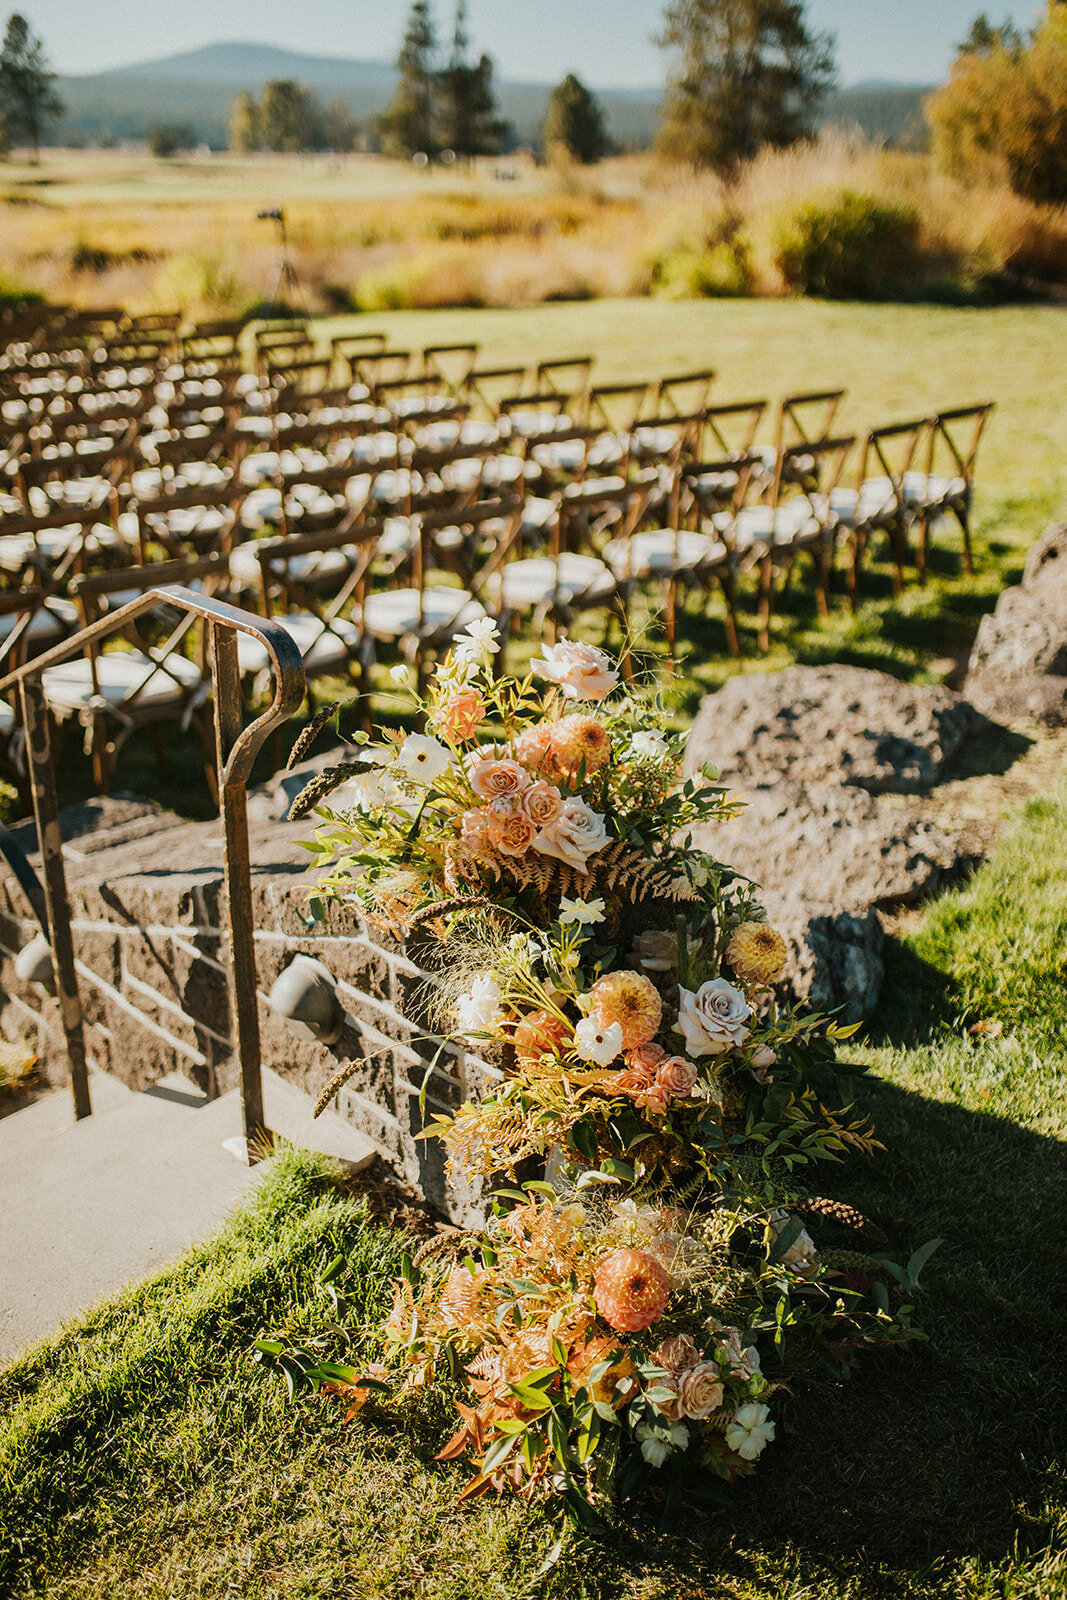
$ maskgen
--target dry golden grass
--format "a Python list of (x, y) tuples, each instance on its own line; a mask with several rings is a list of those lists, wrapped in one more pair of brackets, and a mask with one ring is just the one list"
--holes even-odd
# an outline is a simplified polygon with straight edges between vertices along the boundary
[[(939, 173), (926, 155), (885, 150), (839, 134), (786, 152), (764, 152), (729, 190), (716, 179), (663, 168), (650, 157), (625, 157), (591, 169), (557, 171), (519, 164), (505, 187), (490, 161), (469, 172), (416, 171), (378, 158), (213, 157), (166, 164), (118, 152), (47, 152), (42, 168), (0, 167), (0, 211), (6, 280), (52, 298), (84, 305), (123, 304), (137, 310), (177, 306), (192, 314), (236, 312), (260, 302), (272, 282), (277, 247), (272, 228), (255, 217), (263, 205), (285, 205), (297, 272), (315, 310), (520, 306), (546, 301), (648, 293), (785, 292), (775, 254), (783, 221), (797, 206), (848, 189), (912, 207), (920, 216), (924, 274), (914, 289), (923, 294), (932, 274), (964, 289), (999, 273), (1067, 285), (1067, 209), (1030, 205), (993, 180), (968, 188)], [(743, 245), (743, 272), (694, 269), (725, 231), (734, 230)], [(660, 270), (679, 255), (680, 271)]]

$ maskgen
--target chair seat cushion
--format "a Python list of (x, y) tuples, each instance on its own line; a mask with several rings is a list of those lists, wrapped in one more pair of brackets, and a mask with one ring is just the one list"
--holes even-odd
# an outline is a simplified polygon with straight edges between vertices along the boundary
[(688, 530), (657, 529), (639, 532), (627, 539), (615, 539), (605, 547), (604, 557), (617, 575), (642, 578), (665, 576), (712, 566), (727, 559), (727, 546), (719, 540)]
[(806, 499), (801, 498), (776, 508), (761, 505), (743, 508), (733, 520), (732, 530), (734, 542), (739, 548), (746, 549), (755, 546), (789, 546), (820, 533), (820, 523), (812, 513), (812, 507)]
[(370, 633), (382, 640), (396, 640), (411, 636), (427, 638), (450, 629), (455, 633), (485, 615), (484, 608), (464, 590), (442, 586), (425, 588), (422, 598), (422, 622), (420, 628), (419, 591), (414, 588), (381, 591), (368, 596), (364, 606), (364, 623)]
[[(47, 600), (34, 612), (22, 639), (35, 645), (43, 647), (61, 639), (77, 629), (80, 619), (77, 607), (72, 602), (55, 596)], [(0, 644), (8, 639), (21, 619), (21, 613), (14, 612), (0, 616)]]
[(548, 603), (570, 604), (577, 601), (595, 604), (605, 601), (615, 593), (617, 581), (610, 568), (595, 557), (563, 551), (556, 562), (552, 557), (527, 558), (506, 565), (501, 575), (503, 604), (507, 609), (522, 610)]
[[(325, 579), (336, 576), (346, 571), (352, 560), (352, 547), (333, 550), (304, 552), (283, 557), (285, 567), (295, 582), (305, 581), (313, 577)], [(230, 557), (229, 566), (230, 576), (239, 584), (247, 587), (259, 585), (261, 570), (257, 552), (257, 541), (250, 540), (234, 549)]]
[[(359, 629), (348, 619), (336, 619), (328, 628), (323, 620), (313, 613), (293, 613), (274, 618), (292, 637), (302, 655), (306, 671), (320, 673), (343, 668), (358, 648), (361, 637)], [(250, 634), (238, 633), (238, 662), (241, 673), (257, 674), (269, 668), (270, 658), (265, 646)]]
[(97, 695), (110, 706), (126, 708), (136, 694), (135, 706), (140, 709), (159, 709), (182, 704), (193, 692), (204, 686), (204, 679), (195, 664), (176, 654), (167, 657), (167, 672), (143, 652), (134, 650), (102, 654), (97, 659), (98, 690), (94, 691), (88, 658), (80, 657), (48, 669), (41, 676), (47, 704), (61, 717), (89, 706)]
[(904, 498), (910, 504), (933, 506), (964, 499), (968, 491), (965, 478), (912, 471), (905, 473), (902, 482)]

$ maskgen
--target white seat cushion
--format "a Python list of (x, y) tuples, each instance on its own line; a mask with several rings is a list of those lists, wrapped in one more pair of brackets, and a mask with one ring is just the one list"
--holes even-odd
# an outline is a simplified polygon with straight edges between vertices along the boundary
[[(811, 513), (811, 507), (805, 499), (788, 502), (776, 510), (768, 506), (744, 507), (733, 521), (733, 539), (740, 549), (763, 545), (788, 546), (819, 532), (819, 522)], [(726, 527), (730, 526), (730, 519), (726, 518)]]
[(0, 737), (6, 737), (15, 726), (15, 714), (10, 704), (6, 701), (0, 699)]
[(473, 621), (485, 615), (484, 608), (465, 591), (457, 588), (430, 587), (423, 590), (421, 631), (419, 625), (419, 594), (415, 588), (382, 591), (368, 596), (364, 608), (364, 625), (375, 637), (385, 640), (396, 640), (406, 636), (420, 635), (427, 637), (449, 629), (456, 633)]
[(911, 471), (904, 474), (902, 483), (904, 498), (910, 504), (934, 506), (965, 497), (967, 490), (965, 478)]
[(507, 609), (522, 610), (553, 602), (567, 605), (577, 600), (595, 604), (610, 598), (616, 590), (616, 580), (609, 567), (595, 557), (563, 551), (557, 562), (550, 557), (537, 557), (516, 561), (505, 566), (501, 575), (503, 604)]
[[(80, 619), (78, 609), (72, 602), (57, 597), (48, 599), (34, 612), (22, 640), (43, 646), (66, 636), (78, 627)], [(21, 620), (21, 614), (15, 612), (0, 616), (0, 642), (6, 641)]]
[[(359, 645), (361, 634), (355, 624), (344, 619), (337, 619), (328, 631), (322, 619), (311, 613), (295, 613), (274, 618), (292, 637), (302, 655), (306, 671), (320, 673), (343, 668)], [(257, 674), (269, 668), (270, 658), (265, 646), (251, 635), (241, 632), (238, 636), (238, 662), (241, 673)]]
[(94, 692), (88, 658), (81, 657), (47, 669), (41, 677), (48, 704), (61, 716), (75, 712), (91, 703), (97, 693), (110, 707), (125, 707), (135, 694), (137, 708), (159, 708), (182, 703), (191, 692), (203, 686), (202, 676), (195, 664), (176, 654), (168, 656), (166, 673), (148, 656), (139, 651), (106, 653), (97, 658), (98, 690)]
[(719, 540), (688, 530), (659, 529), (636, 533), (629, 539), (615, 539), (605, 547), (604, 557), (617, 575), (642, 578), (664, 576), (685, 571), (694, 571), (726, 559), (727, 547)]
[[(294, 581), (303, 581), (312, 577), (326, 579), (344, 572), (351, 563), (354, 546), (333, 550), (304, 552), (284, 557), (284, 564)], [(251, 540), (235, 548), (230, 557), (229, 568), (231, 578), (245, 587), (259, 585), (261, 571), (257, 550), (257, 541)]]

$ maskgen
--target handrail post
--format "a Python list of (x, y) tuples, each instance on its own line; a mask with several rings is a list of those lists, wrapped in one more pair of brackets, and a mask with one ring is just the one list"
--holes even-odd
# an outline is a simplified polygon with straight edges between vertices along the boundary
[(224, 838), (228, 913), (231, 948), (230, 970), (232, 1007), (239, 1064), (243, 1126), (248, 1164), (255, 1162), (265, 1134), (250, 857), (245, 778), (226, 780), (227, 762), (242, 732), (242, 707), (236, 631), (213, 622), (210, 626), (217, 757)]
[(20, 684), (21, 703), (27, 742), (34, 814), (43, 870), (46, 912), (62, 1026), (68, 1053), (71, 1091), (77, 1120), (92, 1114), (81, 1005), (76, 971), (70, 911), (63, 856), (58, 804), (52, 760), (48, 710), (40, 677), (23, 677)]

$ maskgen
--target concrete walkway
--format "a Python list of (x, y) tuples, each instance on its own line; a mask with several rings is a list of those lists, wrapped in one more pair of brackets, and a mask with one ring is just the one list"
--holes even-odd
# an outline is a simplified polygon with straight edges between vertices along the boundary
[[(67, 1091), (53, 1093), (0, 1121), (0, 1356), (3, 1361), (126, 1284), (151, 1274), (218, 1228), (233, 1205), (259, 1181), (268, 1163), (249, 1168), (223, 1142), (241, 1147), (240, 1105), (236, 1091), (210, 1102), (186, 1079), (175, 1074), (136, 1094), (114, 1078), (98, 1073), (91, 1077), (93, 1116), (77, 1123)], [(301, 1090), (264, 1070), (266, 1124), (289, 1141), (337, 1157), (358, 1168), (376, 1154), (369, 1141), (331, 1112), (312, 1120), (312, 1102)]]

